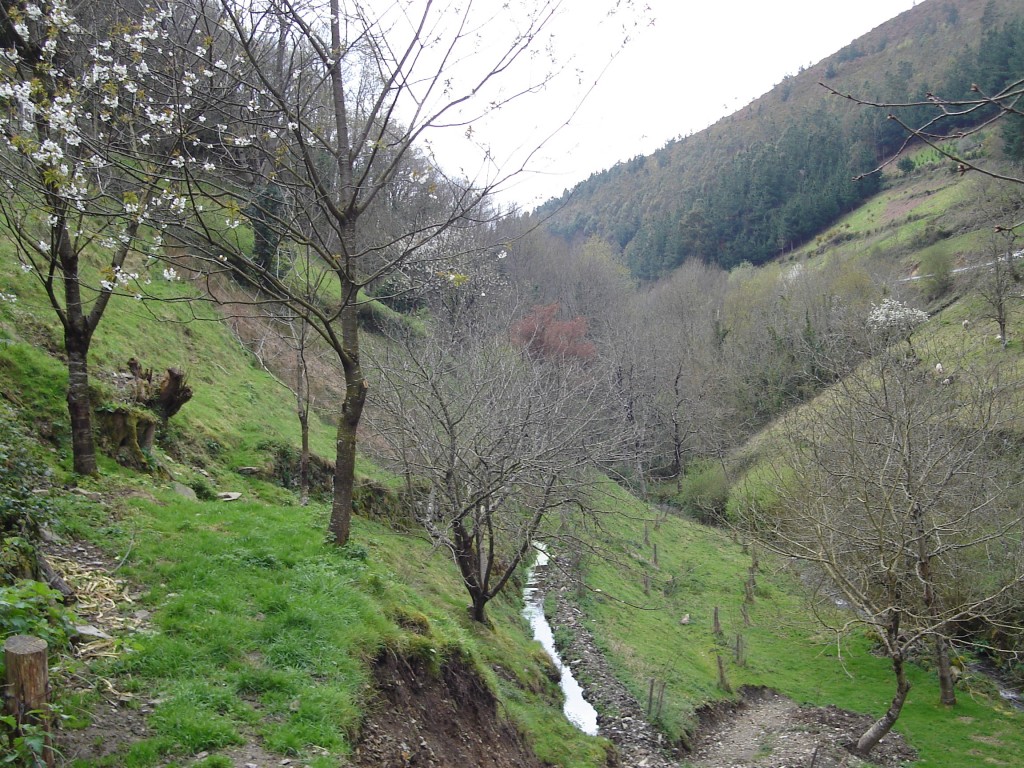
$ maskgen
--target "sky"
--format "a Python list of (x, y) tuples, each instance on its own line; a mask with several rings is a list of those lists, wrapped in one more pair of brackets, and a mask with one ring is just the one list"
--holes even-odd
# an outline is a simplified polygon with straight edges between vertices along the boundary
[[(919, 0), (640, 0), (633, 16), (624, 10), (609, 18), (598, 0), (563, 0), (561, 11), (549, 29), (554, 52), (566, 67), (565, 76), (539, 94), (531, 95), (474, 124), (472, 140), (478, 147), (485, 144), (506, 168), (518, 168), (527, 152), (543, 142), (541, 149), (530, 156), (526, 172), (518, 174), (497, 196), (502, 203), (530, 209), (595, 173), (636, 156), (649, 154), (675, 138), (698, 132), (770, 90), (785, 77), (822, 60), (870, 30), (914, 6)], [(432, 150), (446, 168), (472, 163), (473, 152), (462, 131), (431, 136)], [(486, 0), (499, 5), (509, 0)]]

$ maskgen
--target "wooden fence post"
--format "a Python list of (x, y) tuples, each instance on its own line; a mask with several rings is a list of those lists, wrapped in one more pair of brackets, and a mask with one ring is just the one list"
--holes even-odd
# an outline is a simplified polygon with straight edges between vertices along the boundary
[(4, 647), (7, 682), (4, 699), (4, 711), (15, 718), (19, 728), (24, 724), (36, 724), (42, 727), (45, 734), (43, 757), (48, 768), (54, 767), (54, 755), (51, 742), (48, 703), (48, 685), (47, 644), (45, 640), (27, 635), (15, 635), (6, 639)]

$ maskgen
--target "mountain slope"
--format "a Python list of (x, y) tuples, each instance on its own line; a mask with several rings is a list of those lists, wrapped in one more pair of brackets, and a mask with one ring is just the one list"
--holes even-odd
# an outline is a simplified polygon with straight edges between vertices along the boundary
[[(538, 209), (539, 216), (552, 216), (549, 229), (568, 239), (597, 235), (618, 245), (635, 276), (654, 279), (692, 256), (728, 267), (744, 261), (760, 263), (805, 242), (879, 189), (876, 175), (854, 183), (853, 177), (868, 171), (900, 148), (904, 135), (883, 111), (860, 107), (829, 94), (820, 82), (866, 99), (898, 102), (924, 97), (926, 90), (962, 92), (982, 63), (977, 53), (984, 35), (1001, 29), (1021, 11), (1013, 0), (926, 0), (801, 73), (786, 77), (772, 91), (700, 133), (675, 140), (648, 157), (638, 157), (588, 178), (567, 195)], [(1005, 54), (1019, 66), (1018, 52)]]

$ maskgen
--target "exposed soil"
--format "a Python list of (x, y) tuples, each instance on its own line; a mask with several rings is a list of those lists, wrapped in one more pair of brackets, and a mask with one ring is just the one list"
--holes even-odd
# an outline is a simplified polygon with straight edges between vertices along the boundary
[[(752, 689), (743, 691), (743, 701), (737, 705), (706, 709), (701, 714), (701, 727), (688, 760), (694, 768), (837, 768), (869, 765), (846, 750), (872, 722), (872, 718), (831, 707), (802, 707), (770, 690)], [(871, 765), (895, 767), (916, 759), (916, 754), (898, 734), (889, 734), (871, 753)]]
[(480, 677), (468, 664), (457, 658), (444, 661), (439, 672), (432, 671), (426, 662), (385, 653), (376, 663), (374, 669), (379, 697), (364, 724), (361, 740), (353, 757), (355, 765), (367, 768), (403, 768), (407, 766), (477, 766), (481, 768), (543, 768), (512, 724), (500, 717), (497, 701)]
[[(83, 661), (114, 654), (115, 638), (148, 630), (146, 611), (132, 607), (136, 597), (124, 581), (116, 578), (117, 563), (95, 546), (81, 542), (63, 543), (50, 542), (43, 549), (54, 568), (74, 590), (76, 601), (72, 607), (79, 620), (79, 626), (94, 628), (75, 638), (72, 650), (73, 656)], [(78, 675), (62, 680), (58, 669), (56, 684), (69, 691), (98, 693), (102, 702), (87, 713), (65, 712), (76, 719), (84, 717), (90, 722), (85, 728), (57, 729), (54, 733), (54, 745), (59, 763), (69, 764), (77, 759), (95, 759), (115, 754), (123, 747), (148, 736), (146, 717), (156, 703), (117, 689), (112, 681), (92, 675)]]

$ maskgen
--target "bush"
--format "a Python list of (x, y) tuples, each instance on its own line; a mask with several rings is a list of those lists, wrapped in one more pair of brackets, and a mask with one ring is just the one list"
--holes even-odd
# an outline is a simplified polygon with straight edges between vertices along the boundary
[(0, 641), (14, 635), (30, 635), (46, 641), (51, 651), (65, 647), (74, 629), (74, 615), (62, 605), (62, 595), (39, 581), (21, 580), (9, 585), (0, 586)]
[(928, 300), (934, 300), (946, 294), (953, 287), (953, 259), (951, 253), (935, 250), (923, 254), (918, 268), (921, 275), (921, 286)]
[(756, 528), (761, 521), (774, 517), (780, 501), (778, 490), (779, 476), (773, 469), (764, 465), (757, 465), (730, 488), (726, 509), (726, 518), (732, 522), (743, 521), (747, 528)]
[(682, 479), (677, 499), (679, 507), (694, 515), (702, 524), (719, 524), (724, 521), (729, 493), (729, 484), (724, 467), (718, 462), (704, 461), (691, 464)]

